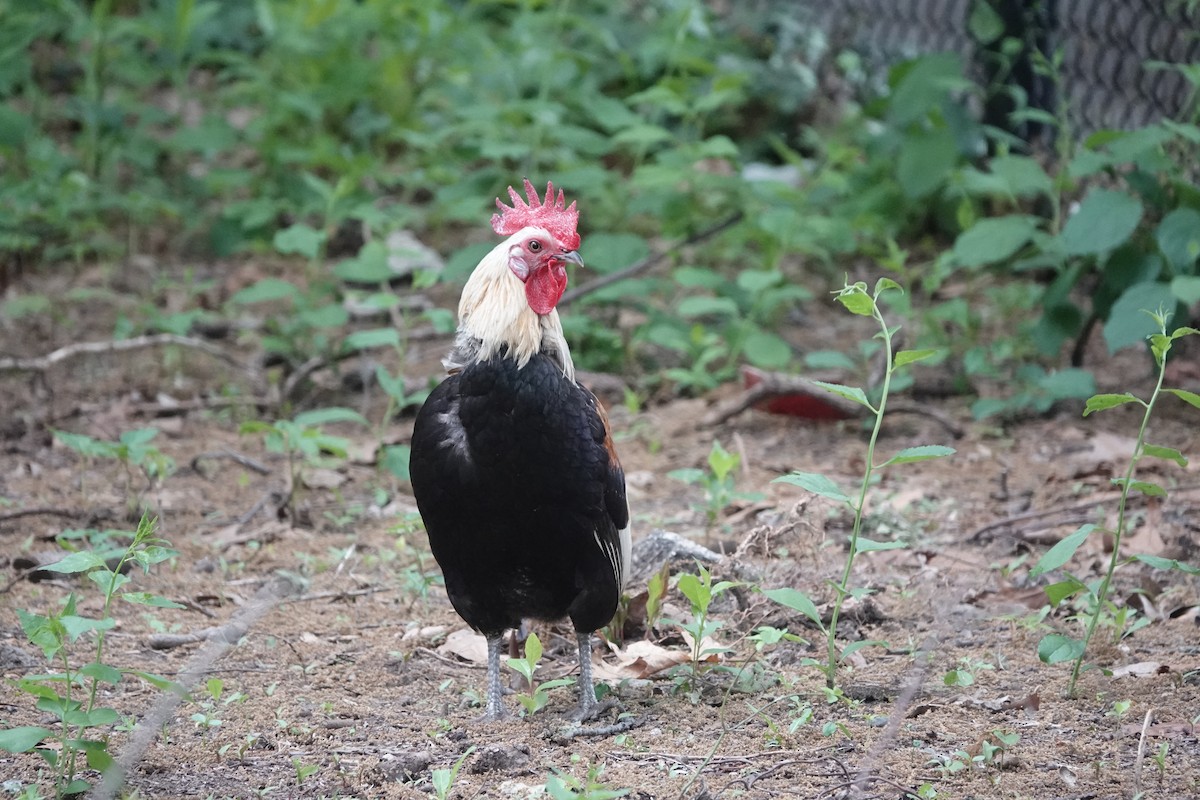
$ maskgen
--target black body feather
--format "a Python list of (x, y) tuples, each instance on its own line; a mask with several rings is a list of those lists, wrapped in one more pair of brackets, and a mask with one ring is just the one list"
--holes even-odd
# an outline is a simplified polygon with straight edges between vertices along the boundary
[(430, 395), (417, 416), (412, 441), (410, 473), (416, 500), (453, 606), (468, 624), (489, 637), (518, 626), (523, 618), (552, 620), (569, 616), (578, 632), (592, 632), (611, 621), (621, 592), (619, 531), (629, 525), (623, 472), (612, 451), (611, 437), (593, 394), (563, 374), (562, 366), (544, 354), (535, 355), (522, 369), (503, 352), (489, 360), (473, 363), (445, 379)]

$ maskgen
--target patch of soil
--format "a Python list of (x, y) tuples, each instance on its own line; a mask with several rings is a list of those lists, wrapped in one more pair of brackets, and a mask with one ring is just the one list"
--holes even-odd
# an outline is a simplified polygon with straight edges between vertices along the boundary
[[(146, 574), (130, 571), (131, 589), (162, 594), (183, 609), (117, 605), (103, 660), (121, 668), (198, 681), (189, 699), (176, 699), (131, 676), (101, 688), (101, 701), (126, 719), (152, 722), (144, 740), (124, 722), (108, 732), (109, 750), (132, 761), (125, 793), (139, 797), (423, 798), (433, 796), (434, 774), (461, 762), (449, 798), (543, 798), (550, 777), (586, 782), (589, 772), (633, 798), (905, 797), (1088, 798), (1200, 796), (1200, 658), (1197, 578), (1133, 563), (1119, 570), (1111, 597), (1148, 623), (1116, 641), (1112, 627), (1100, 628), (1075, 699), (1065, 697), (1070, 665), (1040, 663), (1037, 644), (1049, 632), (1081, 633), (1072, 608), (1047, 609), (1043, 587), (1066, 573), (1030, 578), (1028, 569), (1045, 550), (1084, 522), (1113, 524), (1117, 500), (1110, 481), (1125, 465), (1138, 417), (1129, 406), (1083, 419), (1076, 407), (1004, 428), (972, 422), (962, 401), (939, 401), (937, 409), (966, 427), (956, 442), (932, 418), (900, 414), (889, 419), (878, 447), (885, 455), (916, 444), (950, 443), (957, 456), (886, 470), (873, 488), (864, 536), (910, 546), (861, 556), (852, 583), (872, 593), (851, 603), (838, 628), (843, 640), (879, 643), (853, 652), (838, 675), (844, 697), (831, 697), (812, 661), (824, 659), (823, 643), (811, 622), (746, 587), (717, 599), (715, 639), (730, 651), (705, 663), (628, 679), (611, 687), (633, 727), (599, 736), (565, 730), (575, 688), (553, 689), (548, 706), (529, 718), (478, 724), (483, 664), (442, 647), (462, 626), (445, 598), (407, 487), (373, 466), (378, 441), (406, 442), (412, 421), (400, 418), (375, 430), (332, 426), (351, 441), (351, 459), (309, 476), (292, 510), (279, 503), (288, 485), (286, 461), (254, 436), (238, 435), (238, 421), (259, 415), (251, 406), (153, 412), (158, 392), (203, 398), (202, 389), (239, 385), (237, 371), (200, 353), (149, 350), (71, 361), (30, 382), (28, 376), (0, 375), (8, 422), (0, 428), (0, 567), (0, 673), (0, 726), (53, 725), (12, 682), (51, 669), (21, 631), (16, 609), (47, 613), (73, 592), (85, 617), (101, 614), (94, 587), (82, 579), (18, 568), (55, 559), (63, 530), (84, 527), (131, 529), (129, 495), (158, 513), (160, 533), (180, 554)], [(697, 424), (728, 390), (713, 398), (675, 401), (638, 412), (612, 408), (638, 536), (669, 529), (726, 555), (709, 566), (715, 578), (802, 590), (825, 611), (846, 553), (849, 519), (842, 509), (771, 480), (792, 470), (822, 472), (849, 486), (864, 466), (866, 438), (858, 422), (813, 424), (751, 410), (714, 429)], [(1171, 488), (1168, 500), (1135, 501), (1128, 550), (1197, 562), (1197, 469), (1148, 459), (1142, 476)], [(107, 439), (149, 424), (178, 470), (151, 490), (112, 461), (82, 459), (46, 434), (47, 424)], [(672, 469), (703, 466), (714, 438), (741, 457), (736, 488), (764, 499), (736, 504), (706, 530), (702, 491), (667, 477)], [(1152, 429), (1152, 441), (1200, 455), (1200, 430), (1193, 410), (1165, 403)], [(656, 626), (627, 625), (630, 636), (675, 652), (688, 650), (675, 623), (690, 613), (675, 591)], [(574, 671), (573, 637), (564, 627), (542, 626), (544, 680)], [(45, 762), (33, 754), (0, 754), (0, 776), (50, 793)], [(319, 402), (356, 407), (377, 423), (385, 406), (377, 391), (347, 394), (330, 378)], [(1067, 567), (1080, 580), (1095, 581), (1107, 563), (1106, 539), (1094, 535)], [(431, 374), (445, 342), (425, 342), (410, 353), (413, 375)], [(808, 641), (764, 644), (749, 637), (763, 625), (789, 630)], [(1144, 394), (1151, 388), (1118, 362), (1112, 387)], [(0, 352), (44, 353), (6, 325)], [(95, 652), (89, 635), (71, 653), (76, 668)], [(616, 656), (598, 644), (595, 657), (615, 665)], [(206, 633), (182, 644), (170, 634)], [(617, 723), (616, 710), (591, 726)]]

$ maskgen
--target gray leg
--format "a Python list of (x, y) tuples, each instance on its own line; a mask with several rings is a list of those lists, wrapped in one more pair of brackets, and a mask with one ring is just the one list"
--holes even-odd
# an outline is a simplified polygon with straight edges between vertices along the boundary
[(591, 632), (577, 632), (578, 657), (580, 668), (579, 687), (580, 701), (577, 713), (580, 719), (590, 718), (598, 704), (595, 693), (592, 670)]
[(503, 693), (501, 679), (500, 661), (503, 644), (503, 634), (487, 637), (488, 660), (487, 665), (487, 685), (485, 713), (481, 721), (499, 721), (509, 716), (502, 702)]

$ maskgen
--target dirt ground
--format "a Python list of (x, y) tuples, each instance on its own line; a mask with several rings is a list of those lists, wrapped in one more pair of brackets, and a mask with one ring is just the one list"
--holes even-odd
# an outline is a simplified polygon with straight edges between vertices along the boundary
[[(1112, 628), (1100, 628), (1076, 699), (1065, 697), (1070, 665), (1042, 665), (1036, 643), (1049, 631), (1081, 632), (1074, 607), (1043, 611), (1048, 577), (1030, 579), (1029, 568), (1048, 547), (1084, 522), (1113, 523), (1117, 497), (1109, 482), (1128, 458), (1139, 419), (1131, 406), (1084, 418), (1074, 406), (1011, 426), (971, 422), (966, 399), (921, 400), (963, 427), (959, 439), (927, 415), (895, 414), (879, 440), (883, 454), (918, 444), (950, 444), (958, 455), (889, 470), (872, 490), (865, 534), (877, 540), (902, 539), (909, 548), (861, 556), (851, 584), (872, 590), (842, 620), (842, 640), (880, 640), (851, 657), (838, 675), (846, 697), (828, 703), (822, 674), (804, 661), (824, 654), (809, 622), (751, 589), (791, 586), (827, 608), (845, 554), (848, 514), (772, 479), (793, 470), (824, 472), (848, 485), (862, 468), (867, 438), (857, 422), (817, 423), (751, 410), (713, 428), (700, 422), (734, 387), (710, 397), (611, 410), (639, 539), (665, 529), (730, 555), (709, 566), (715, 578), (746, 582), (714, 603), (718, 642), (731, 651), (692, 672), (690, 664), (610, 683), (621, 706), (593, 726), (614, 725), (606, 736), (566, 730), (575, 688), (553, 689), (547, 707), (526, 719), (478, 724), (484, 668), (444, 595), (407, 486), (373, 466), (378, 442), (407, 442), (411, 416), (383, 424), (379, 391), (349, 391), (327, 370), (305, 403), (356, 407), (378, 427), (333, 426), (352, 441), (349, 461), (309, 472), (294, 516), (275, 512), (287, 475), (286, 461), (237, 425), (259, 413), (242, 405), (172, 408), (174, 402), (254, 391), (238, 371), (202, 352), (177, 347), (70, 358), (42, 374), (0, 374), (0, 674), (11, 680), (48, 670), (39, 650), (24, 638), (15, 610), (47, 613), (75, 591), (81, 615), (100, 613), (89, 582), (26, 569), (62, 554), (56, 536), (81, 527), (129, 529), (125, 472), (113, 461), (85, 460), (51, 439), (47, 426), (107, 439), (150, 424), (177, 471), (139, 498), (159, 515), (160, 533), (179, 555), (133, 580), (132, 588), (161, 594), (186, 606), (178, 611), (119, 604), (106, 643), (105, 663), (200, 683), (190, 698), (176, 703), (145, 682), (128, 676), (101, 699), (126, 718), (109, 735), (110, 751), (132, 762), (125, 796), (152, 798), (412, 798), (436, 796), (433, 777), (466, 755), (448, 798), (612, 797), (600, 791), (548, 794), (547, 778), (597, 782), (635, 798), (924, 797), (953, 798), (1200, 798), (1200, 648), (1198, 579), (1130, 563), (1118, 572), (1112, 597), (1150, 622), (1115, 643)], [(1189, 468), (1147, 460), (1145, 475), (1172, 490), (1166, 502), (1136, 502), (1128, 550), (1200, 563), (1200, 483), (1195, 460)], [(673, 469), (702, 466), (714, 439), (742, 457), (736, 488), (764, 494), (761, 501), (734, 504), (706, 531), (702, 490), (666, 476)], [(69, 309), (61, 315), (0, 323), (0, 353), (32, 357), (74, 340), (103, 340), (111, 328)], [(632, 618), (618, 651), (644, 641), (681, 658), (688, 648), (672, 620), (688, 619), (687, 602), (672, 590), (661, 620), (649, 630)], [(1200, 457), (1196, 411), (1172, 400), (1152, 425), (1151, 440)], [(1133, 353), (1096, 368), (1104, 390), (1151, 389), (1143, 354)], [(573, 672), (573, 639), (565, 627), (537, 626), (546, 649), (539, 675), (544, 680)], [(0, 686), (0, 726), (51, 725), (53, 719), (7, 681)], [(2, 753), (0, 778), (9, 792), (32, 783), (50, 792), (40, 757)], [(1098, 580), (1107, 561), (1104, 538), (1094, 535), (1067, 568), (1085, 581)], [(415, 344), (407, 368), (417, 377), (433, 373), (444, 339)], [(162, 639), (224, 625), (239, 621), (232, 646)], [(763, 624), (788, 629), (811, 642), (756, 645), (748, 636)], [(598, 644), (594, 657), (616, 669), (618, 653)], [(79, 641), (75, 667), (89, 660), (95, 643)], [(130, 724), (150, 714), (146, 740)], [(212, 677), (222, 681), (219, 699), (205, 688)]]

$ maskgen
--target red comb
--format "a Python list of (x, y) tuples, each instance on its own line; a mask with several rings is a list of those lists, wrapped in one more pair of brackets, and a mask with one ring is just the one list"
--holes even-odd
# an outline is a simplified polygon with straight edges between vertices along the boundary
[(534, 186), (525, 178), (523, 187), (530, 202), (523, 201), (517, 191), (510, 186), (508, 190), (513, 206), (505, 206), (499, 198), (495, 202), (501, 213), (492, 215), (491, 225), (497, 234), (508, 236), (528, 226), (536, 226), (546, 229), (567, 248), (573, 250), (578, 249), (581, 240), (577, 232), (578, 212), (575, 201), (566, 208), (563, 192), (559, 191), (556, 199), (552, 182), (547, 183), (544, 202), (540, 200)]

